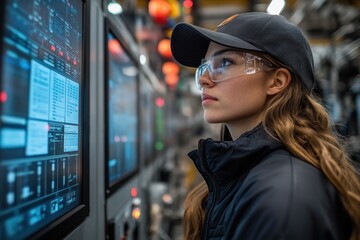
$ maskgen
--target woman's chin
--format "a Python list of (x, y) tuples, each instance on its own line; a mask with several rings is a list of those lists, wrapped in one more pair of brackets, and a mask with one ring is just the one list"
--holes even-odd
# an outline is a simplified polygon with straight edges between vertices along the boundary
[(223, 122), (222, 119), (218, 118), (219, 117), (207, 116), (205, 113), (204, 116), (204, 120), (208, 123), (212, 124), (221, 123)]

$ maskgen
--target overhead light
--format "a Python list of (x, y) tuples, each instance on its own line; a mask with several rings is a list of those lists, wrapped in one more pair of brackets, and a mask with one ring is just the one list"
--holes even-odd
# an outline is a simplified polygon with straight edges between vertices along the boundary
[(145, 64), (147, 61), (147, 59), (145, 55), (143, 54), (141, 54), (140, 57), (140, 62), (142, 65), (146, 65)]
[(113, 2), (111, 3), (109, 3), (108, 6), (108, 11), (113, 14), (115, 15), (120, 14), (123, 12), (123, 8), (122, 7), (119, 3)]
[(276, 15), (280, 14), (283, 9), (285, 5), (285, 0), (272, 0), (267, 9), (267, 11), (269, 14), (273, 14)]

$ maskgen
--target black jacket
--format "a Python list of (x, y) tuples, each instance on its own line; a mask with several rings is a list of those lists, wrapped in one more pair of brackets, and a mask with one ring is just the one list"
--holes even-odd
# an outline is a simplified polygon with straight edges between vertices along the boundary
[(189, 153), (199, 171), (202, 175), (209, 187), (209, 195), (206, 210), (205, 221), (202, 232), (202, 239), (220, 239), (253, 240), (261, 239), (318, 240), (349, 239), (352, 229), (352, 223), (340, 200), (336, 191), (321, 171), (309, 164), (293, 156), (285, 149), (281, 143), (268, 136), (260, 125), (254, 129), (244, 134), (235, 141), (227, 141), (221, 142), (210, 139), (200, 140), (198, 149)]

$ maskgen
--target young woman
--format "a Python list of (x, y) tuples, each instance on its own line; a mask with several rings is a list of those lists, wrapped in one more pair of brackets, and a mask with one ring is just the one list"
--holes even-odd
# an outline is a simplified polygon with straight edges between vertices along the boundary
[(173, 56), (180, 64), (191, 67), (197, 67), (195, 79), (197, 85), (202, 92), (202, 102), (205, 120), (210, 123), (223, 123), (222, 136), (221, 140), (203, 139), (199, 141), (198, 149), (189, 153), (197, 168), (204, 178), (204, 182), (194, 189), (188, 196), (185, 203), (184, 236), (185, 240), (198, 239), (305, 239), (309, 240), (350, 239), (360, 239), (360, 185), (359, 176), (334, 130), (328, 114), (312, 93), (314, 81), (314, 68), (312, 54), (308, 43), (302, 32), (283, 17), (264, 13), (244, 13), (227, 18), (213, 31), (184, 23), (178, 24), (173, 30), (171, 42)]

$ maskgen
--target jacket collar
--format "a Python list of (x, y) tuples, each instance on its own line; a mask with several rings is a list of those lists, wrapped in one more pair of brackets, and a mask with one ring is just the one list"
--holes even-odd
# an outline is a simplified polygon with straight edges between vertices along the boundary
[(241, 176), (243, 172), (267, 155), (283, 146), (281, 143), (270, 136), (266, 132), (261, 125), (259, 125), (250, 131), (243, 134), (237, 139), (233, 141), (217, 141), (210, 138), (199, 140), (198, 149), (191, 152), (188, 155), (194, 162), (199, 171), (205, 179), (210, 175), (214, 175), (217, 179), (230, 179)]

